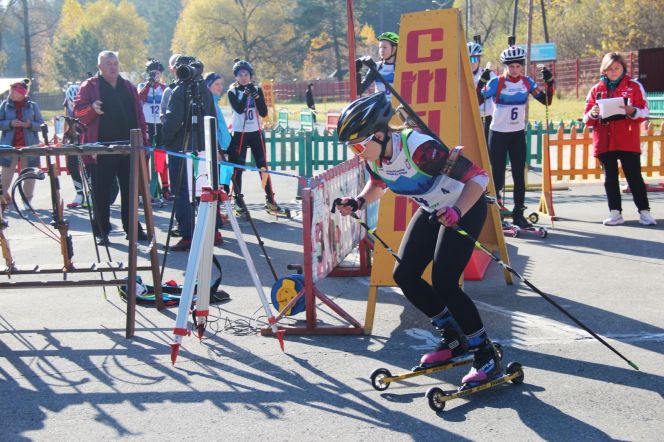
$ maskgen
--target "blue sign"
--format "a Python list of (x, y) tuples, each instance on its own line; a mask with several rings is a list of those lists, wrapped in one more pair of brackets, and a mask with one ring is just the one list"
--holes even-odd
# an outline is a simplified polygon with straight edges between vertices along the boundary
[[(556, 43), (541, 43), (539, 44), (531, 44), (530, 55), (530, 62), (547, 61), (553, 61), (557, 59), (556, 48)], [(526, 47), (523, 48), (526, 49)]]

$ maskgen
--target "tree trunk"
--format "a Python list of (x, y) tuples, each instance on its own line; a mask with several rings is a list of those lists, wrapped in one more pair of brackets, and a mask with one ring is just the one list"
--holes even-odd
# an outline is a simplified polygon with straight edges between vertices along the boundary
[(24, 37), (25, 57), (25, 61), (27, 77), (31, 82), (31, 92), (38, 92), (38, 82), (35, 80), (33, 80), (34, 74), (32, 62), (31, 43), (31, 39), (29, 29), (29, 13), (28, 4), (27, 0), (22, 0), (23, 14), (23, 31)]

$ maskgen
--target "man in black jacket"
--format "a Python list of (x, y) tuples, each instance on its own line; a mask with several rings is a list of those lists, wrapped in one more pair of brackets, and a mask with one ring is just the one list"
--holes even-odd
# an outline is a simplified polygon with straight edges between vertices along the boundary
[[(168, 151), (192, 153), (192, 149), (197, 152), (204, 152), (204, 116), (217, 116), (212, 95), (204, 83), (200, 73), (203, 69), (203, 65), (192, 57), (180, 56), (176, 63), (176, 73), (178, 77), (188, 75), (187, 68), (177, 70), (184, 66), (193, 66), (196, 71), (194, 77), (186, 81), (179, 78), (174, 87), (166, 108), (163, 118), (163, 141)], [(175, 197), (175, 214), (181, 240), (170, 249), (174, 251), (186, 251), (190, 249), (193, 230), (193, 210), (191, 200), (191, 193), (186, 160), (179, 157), (171, 156), (168, 161), (171, 189)], [(196, 112), (197, 116), (196, 134), (192, 132), (192, 112)], [(215, 233), (215, 245), (220, 245), (222, 241), (220, 232)]]

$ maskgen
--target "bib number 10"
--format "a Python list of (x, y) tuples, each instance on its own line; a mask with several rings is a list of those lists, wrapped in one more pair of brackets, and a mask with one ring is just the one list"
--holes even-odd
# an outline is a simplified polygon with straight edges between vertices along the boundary
[(246, 112), (246, 118), (249, 122), (250, 121), (254, 120), (254, 109), (248, 109)]

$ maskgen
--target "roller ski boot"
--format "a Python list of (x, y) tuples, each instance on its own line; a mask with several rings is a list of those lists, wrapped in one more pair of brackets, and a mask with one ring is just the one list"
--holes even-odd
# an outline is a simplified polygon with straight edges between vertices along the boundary
[(234, 213), (236, 217), (241, 218), (248, 218), (249, 214), (248, 215), (248, 210), (243, 200), (239, 199), (236, 198), (234, 204)]
[[(483, 330), (478, 336), (469, 338), (461, 332), (456, 322), (448, 313), (442, 317), (433, 319), (432, 324), (441, 332), (441, 339), (435, 350), (422, 356), (420, 364), (408, 372), (392, 376), (389, 370), (382, 368), (376, 369), (371, 375), (371, 382), (374, 389), (382, 391), (388, 388), (390, 383), (403, 380), (417, 376), (430, 374), (456, 367), (473, 363), (473, 352), (477, 351), (486, 339), (486, 334)], [(496, 352), (502, 359), (502, 347), (496, 343)]]
[(501, 362), (502, 356), (495, 345), (486, 339), (482, 346), (474, 354), (473, 364), (468, 374), (463, 377), (462, 384), (457, 391), (446, 392), (439, 387), (435, 387), (428, 389), (425, 395), (432, 410), (438, 412), (442, 411), (448, 401), (491, 388), (504, 383), (511, 382), (515, 384), (521, 384), (524, 379), (524, 375), (522, 365), (517, 362), (512, 362), (508, 364), (506, 370), (503, 371)]
[(289, 208), (282, 208), (275, 202), (273, 198), (266, 197), (266, 203), (264, 207), (268, 214), (289, 219), (291, 219), (291, 214)]
[(520, 231), (527, 232), (531, 233), (545, 239), (548, 233), (546, 227), (537, 226), (533, 225), (531, 221), (536, 223), (539, 218), (536, 213), (531, 213), (528, 219), (525, 218), (523, 214), (526, 207), (515, 207), (512, 212), (512, 224), (519, 228)]

